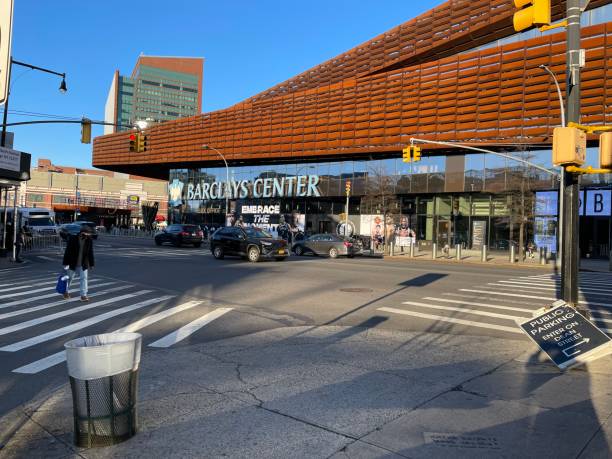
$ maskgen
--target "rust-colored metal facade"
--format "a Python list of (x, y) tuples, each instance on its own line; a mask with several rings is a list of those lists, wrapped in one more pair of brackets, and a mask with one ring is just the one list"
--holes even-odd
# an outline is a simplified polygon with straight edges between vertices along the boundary
[[(551, 144), (552, 128), (560, 124), (559, 102), (552, 80), (538, 66), (545, 63), (557, 75), (563, 90), (565, 83), (565, 36), (563, 32), (499, 46), (491, 43), (514, 34), (512, 27), (513, 4), (512, 0), (452, 0), (316, 67), (227, 109), (165, 123), (147, 130), (147, 152), (130, 154), (127, 132), (95, 138), (92, 163), (97, 167), (161, 178), (166, 178), (170, 168), (192, 168), (219, 163), (216, 152), (201, 149), (205, 143), (222, 151), (232, 163), (305, 161), (398, 153), (411, 136), (448, 141), (465, 141), (484, 144)], [(612, 122), (612, 22), (583, 28), (582, 46), (586, 49), (587, 64), (582, 73), (582, 122), (586, 124), (604, 124)], [(561, 19), (565, 8), (565, 1), (554, 1), (553, 19)], [(605, 5), (612, 0), (592, 0), (589, 9)]]

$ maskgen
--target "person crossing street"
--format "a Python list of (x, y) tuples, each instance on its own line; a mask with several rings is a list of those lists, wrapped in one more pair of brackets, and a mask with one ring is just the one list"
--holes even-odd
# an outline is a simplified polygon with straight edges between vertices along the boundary
[(63, 264), (65, 268), (69, 270), (69, 276), (68, 285), (64, 296), (65, 300), (70, 298), (69, 289), (75, 274), (78, 272), (80, 280), (80, 291), (81, 301), (86, 302), (90, 300), (87, 295), (88, 291), (88, 271), (95, 266), (94, 257), (93, 242), (91, 236), (92, 230), (86, 225), (82, 225), (81, 229), (78, 235), (73, 235), (69, 236), (63, 258)]

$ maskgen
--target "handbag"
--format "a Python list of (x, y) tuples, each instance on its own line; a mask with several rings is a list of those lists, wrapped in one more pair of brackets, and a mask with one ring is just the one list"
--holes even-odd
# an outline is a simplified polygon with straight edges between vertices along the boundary
[(67, 291), (69, 276), (67, 270), (64, 269), (62, 273), (59, 276), (57, 281), (56, 288), (57, 293), (61, 294), (65, 294)]

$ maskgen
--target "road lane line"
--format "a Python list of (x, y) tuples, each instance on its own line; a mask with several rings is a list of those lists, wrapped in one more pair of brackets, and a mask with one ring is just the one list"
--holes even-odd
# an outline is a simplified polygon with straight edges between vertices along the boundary
[(167, 300), (174, 296), (169, 295), (147, 300), (110, 311), (70, 325), (24, 340), (1, 347), (0, 351), (7, 352), (15, 352), (53, 339), (90, 326), (116, 316), (139, 309), (140, 308)]
[[(0, 314), (0, 320), (7, 318), (13, 317), (38, 311), (57, 306), (65, 305), (73, 302), (80, 301), (80, 297), (77, 296), (67, 300), (63, 299), (59, 301), (23, 309), (16, 310), (8, 313)], [(87, 295), (92, 298), (110, 293), (117, 291), (122, 290), (133, 287), (134, 286), (128, 284), (104, 290)]]
[[(135, 332), (152, 324), (178, 313), (200, 305), (203, 301), (190, 301), (174, 307), (140, 319), (122, 328), (116, 330), (112, 333)], [(65, 351), (62, 351), (13, 370), (14, 373), (30, 374), (34, 374), (66, 361)]]
[(137, 292), (126, 294), (96, 302), (92, 302), (84, 305), (72, 308), (48, 315), (26, 321), (2, 328), (0, 328), (0, 336), (21, 330), (67, 316), (98, 307), (143, 295), (151, 292), (151, 290), (142, 290)]
[(511, 315), (490, 312), (473, 309), (468, 309), (464, 308), (447, 306), (437, 305), (425, 303), (413, 302), (408, 301), (401, 304), (403, 304), (449, 311), (463, 312), (464, 313), (483, 316), (515, 321), (516, 319), (525, 321), (532, 317), (522, 317)]
[(183, 326), (171, 333), (148, 345), (151, 347), (167, 348), (183, 340), (203, 327), (227, 313), (233, 310), (233, 308), (219, 308), (206, 314)]
[[(36, 293), (51, 290), (55, 290), (55, 286), (51, 286), (53, 287), (47, 287), (30, 290), (26, 292), (13, 293), (4, 295), (0, 295), (0, 299), (16, 297), (17, 296), (22, 296), (27, 295), (32, 293)], [(95, 279), (88, 282), (91, 284), (101, 281), (99, 280), (95, 280)], [(73, 280), (73, 287), (76, 282), (78, 278)], [(57, 280), (49, 283), (56, 284)]]
[(471, 305), (472, 306), (480, 306), (504, 310), (510, 310), (520, 312), (532, 313), (537, 309), (532, 309), (522, 308), (507, 306), (495, 305), (487, 303), (483, 303), (467, 301), (463, 300), (454, 300), (441, 298), (431, 297), (426, 297), (422, 299), (429, 300), (438, 301), (451, 303)]
[(472, 321), (441, 316), (421, 313), (393, 308), (382, 307), (377, 309), (381, 311), (411, 316), (437, 321), (447, 322), (483, 328), (498, 330), (514, 333), (523, 334), (523, 332), (516, 327), (511, 327)]
[[(58, 297), (59, 294), (56, 292), (51, 293), (34, 297), (17, 300), (12, 301), (8, 303), (3, 303), (5, 304), (0, 303), (0, 309), (6, 308), (23, 304), (28, 303), (35, 301), (54, 297)], [(113, 285), (117, 283), (116, 280), (112, 282), (108, 282), (96, 284), (93, 286), (97, 288), (105, 286)], [(72, 292), (78, 291), (78, 284), (75, 289), (73, 284)]]

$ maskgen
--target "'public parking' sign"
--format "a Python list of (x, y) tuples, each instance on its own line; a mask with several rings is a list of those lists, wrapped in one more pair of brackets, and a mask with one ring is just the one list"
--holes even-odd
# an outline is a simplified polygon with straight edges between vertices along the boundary
[(566, 369), (596, 359), (612, 352), (612, 339), (603, 332), (573, 308), (563, 301), (558, 301), (553, 304), (553, 308), (520, 324), (521, 329), (540, 347), (559, 368)]

